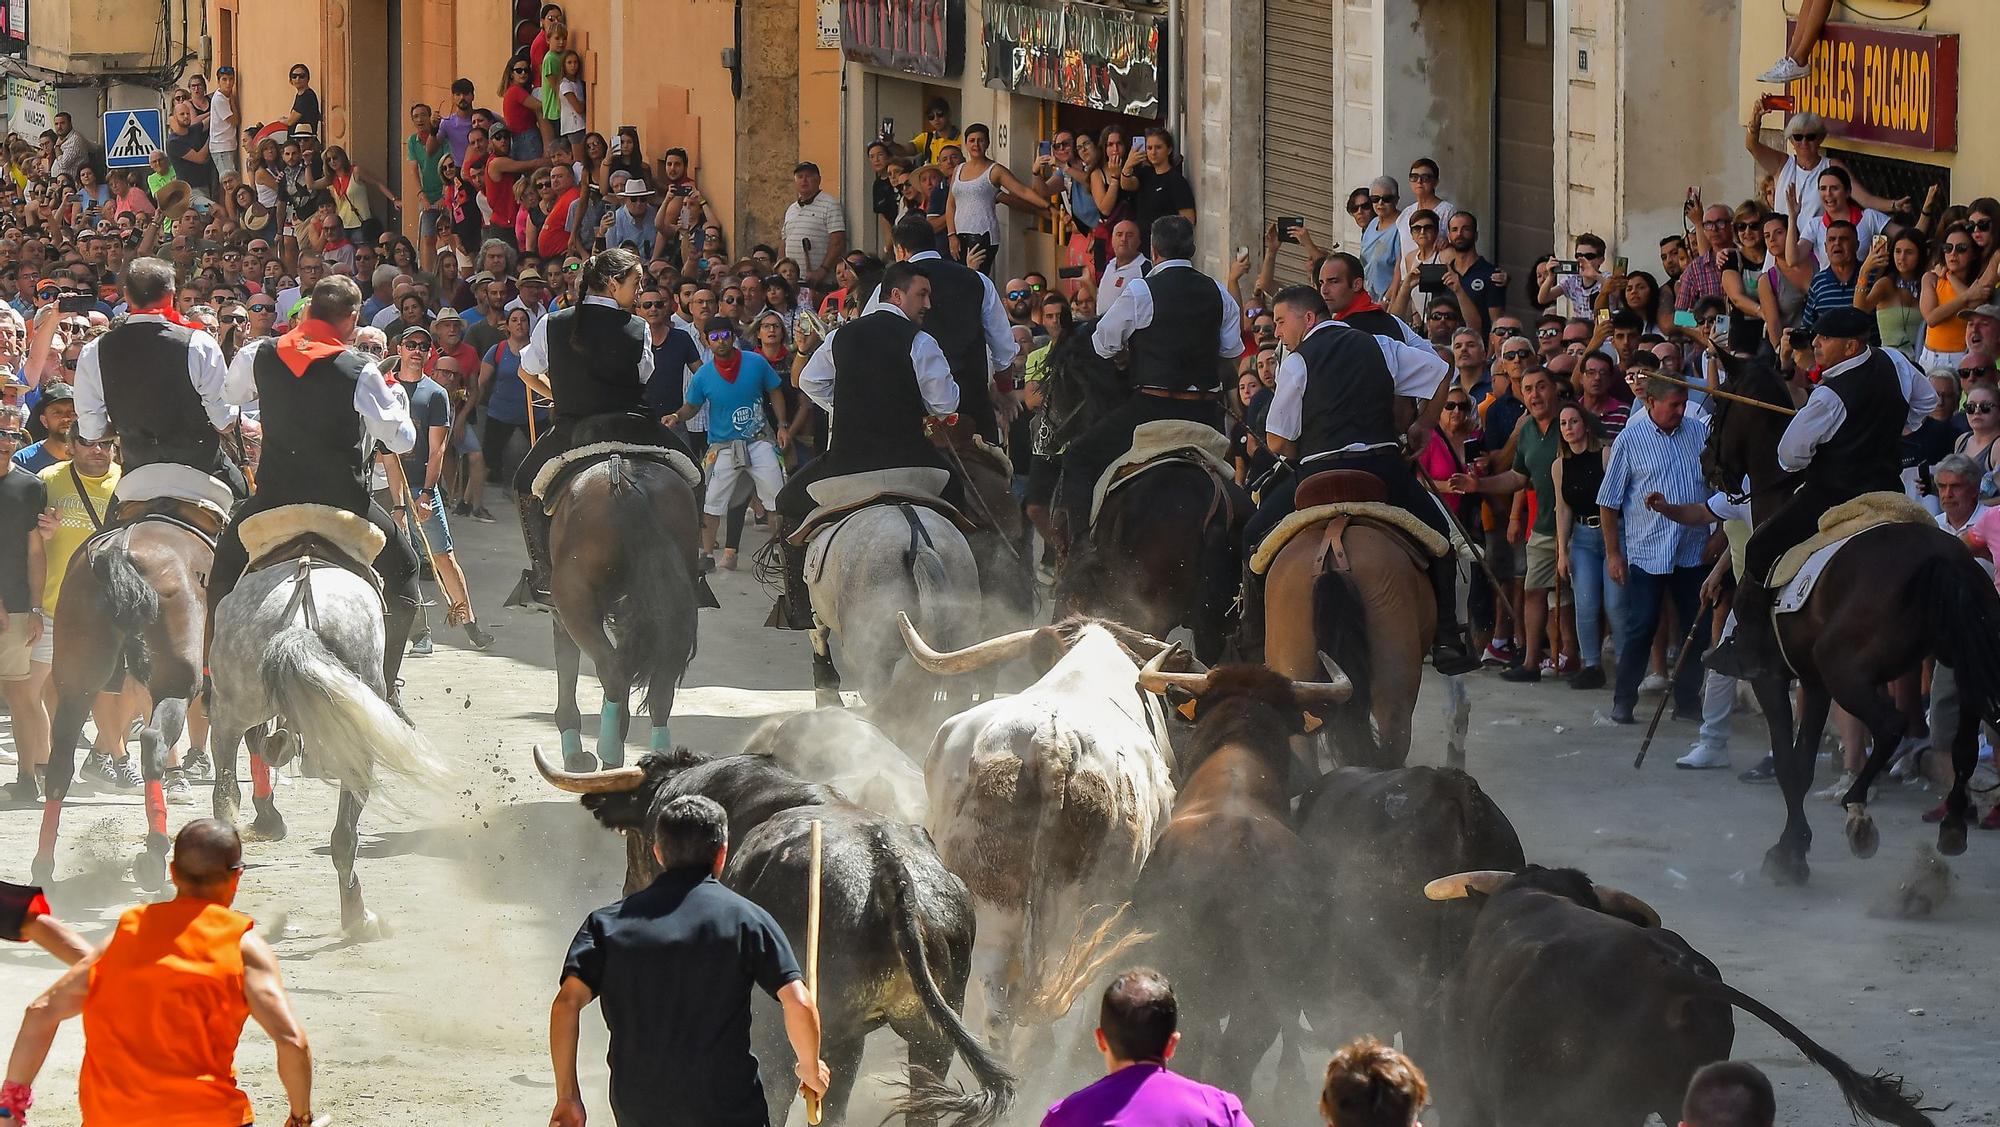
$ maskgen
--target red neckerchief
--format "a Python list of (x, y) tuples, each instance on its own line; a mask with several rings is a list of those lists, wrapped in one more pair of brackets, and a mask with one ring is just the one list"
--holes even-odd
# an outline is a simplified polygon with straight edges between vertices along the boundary
[(295, 377), (302, 377), (311, 362), (338, 354), (347, 348), (346, 342), (336, 332), (333, 326), (323, 321), (308, 317), (302, 319), (292, 330), (279, 337), (275, 346), (280, 358)]
[[(1850, 203), (1849, 212), (1844, 218), (1852, 224), (1858, 227), (1863, 217), (1863, 208), (1857, 204)], [(1823, 228), (1830, 228), (1830, 224), (1838, 218), (1822, 210), (1822, 216), (1821, 220)]]
[(728, 383), (733, 384), (739, 376), (742, 362), (742, 353), (738, 350), (732, 349), (725, 355), (717, 355), (712, 358), (719, 375)]
[(1363, 290), (1347, 308), (1338, 314), (1337, 318), (1343, 321), (1355, 314), (1366, 312), (1383, 310), (1384, 308)]
[(199, 328), (199, 326), (182, 318), (175, 309), (172, 298), (168, 297), (156, 305), (144, 307), (128, 307), (128, 314), (156, 315), (171, 323), (188, 328)]

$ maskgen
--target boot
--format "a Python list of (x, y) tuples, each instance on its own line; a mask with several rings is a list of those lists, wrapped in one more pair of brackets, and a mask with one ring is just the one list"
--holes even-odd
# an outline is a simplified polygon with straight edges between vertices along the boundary
[(383, 673), (390, 704), (401, 713), (400, 670), (420, 608), (417, 601), (406, 595), (385, 593)]
[(549, 590), (550, 563), (548, 543), (550, 520), (543, 511), (539, 500), (523, 492), (516, 495), (517, 508), (529, 559), (530, 567), (524, 570), (519, 584), (503, 605), (510, 606), (522, 605), (535, 609), (554, 609)]
[(766, 625), (785, 630), (810, 630), (814, 628), (809, 594), (804, 576), (805, 548), (791, 544), (792, 521), (781, 517), (773, 517), (773, 538), (777, 543), (783, 570), (783, 587)]
[(1244, 662), (1261, 663), (1265, 657), (1266, 628), (1264, 577), (1252, 571), (1246, 563), (1242, 573), (1242, 588), (1238, 603), (1238, 621), (1235, 636), (1237, 659)]
[(1709, 651), (1705, 658), (1706, 668), (1724, 676), (1744, 680), (1754, 680), (1768, 676), (1780, 664), (1772, 658), (1771, 594), (1765, 584), (1746, 576), (1737, 583), (1734, 605), (1734, 631)]
[(1430, 656), (1434, 667), (1442, 676), (1457, 676), (1479, 669), (1479, 659), (1473, 648), (1467, 629), (1458, 622), (1455, 584), (1457, 576), (1456, 560), (1452, 555), (1432, 560), (1429, 572), (1437, 607), (1436, 616), (1437, 624)]

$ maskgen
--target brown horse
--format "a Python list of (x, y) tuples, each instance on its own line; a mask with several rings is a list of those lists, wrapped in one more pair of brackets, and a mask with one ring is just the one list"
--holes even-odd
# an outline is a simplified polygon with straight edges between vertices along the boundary
[(190, 703), (203, 686), (206, 606), (205, 585), (222, 519), (218, 515), (191, 503), (162, 501), (122, 506), (113, 523), (86, 542), (70, 560), (57, 610), (52, 678), (56, 698), (43, 820), (33, 871), (39, 881), (51, 877), (62, 806), (70, 786), (82, 726), (97, 693), (115, 688), (125, 673), (147, 688), (154, 702), (151, 718), (140, 734), (147, 825), (146, 850), (134, 859), (134, 880), (147, 891), (162, 887), (168, 842), (163, 780), (167, 751), (182, 736)]
[[(1802, 884), (1810, 877), (1806, 856), (1812, 837), (1803, 806), (1830, 703), (1836, 703), (1865, 724), (1874, 743), (1867, 763), (1843, 800), (1850, 851), (1864, 859), (1876, 851), (1880, 836), (1865, 808), (1870, 787), (1899, 745), (1906, 722), (1884, 687), (1936, 658), (1938, 676), (1957, 677), (1959, 715), (1932, 739), (1949, 739), (1955, 776), (1938, 833), (1938, 851), (1953, 856), (1965, 850), (1968, 783), (1976, 763), (1978, 722), (2000, 719), (2000, 596), (1961, 541), (1932, 525), (1887, 524), (1861, 533), (1829, 561), (1800, 610), (1777, 617), (1775, 633), (1801, 685), (1801, 709), (1796, 733), (1784, 673), (1751, 682), (1766, 718), (1787, 816), (1783, 834), (1765, 856), (1763, 872), (1779, 884)], [(1780, 413), (1717, 400), (1704, 459), (1712, 486), (1734, 492), (1748, 477), (1753, 514), (1760, 523), (1788, 497), (1795, 484), (1776, 463), (1776, 444), (1788, 420)], [(1731, 392), (1789, 408), (1794, 400), (1779, 374), (1766, 364), (1725, 356)]]

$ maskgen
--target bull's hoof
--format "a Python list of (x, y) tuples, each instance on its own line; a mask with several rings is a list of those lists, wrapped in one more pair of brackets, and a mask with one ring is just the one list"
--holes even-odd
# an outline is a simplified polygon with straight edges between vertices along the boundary
[(1872, 818), (1860, 804), (1848, 807), (1845, 830), (1851, 853), (1858, 858), (1867, 859), (1876, 853), (1880, 841), (1879, 832)]
[(1762, 873), (1768, 879), (1781, 886), (1804, 886), (1809, 881), (1809, 865), (1803, 853), (1779, 843), (1767, 851), (1762, 866)]
[(371, 910), (363, 909), (358, 920), (343, 925), (343, 937), (350, 943), (364, 943), (377, 941), (389, 937), (391, 932), (387, 924)]
[(53, 855), (37, 854), (32, 861), (30, 874), (32, 882), (38, 885), (48, 884), (53, 878), (55, 867)]
[(164, 885), (166, 863), (163, 855), (157, 855), (148, 849), (136, 855), (133, 862), (133, 879), (140, 889), (149, 893), (157, 891)]
[(1967, 847), (1967, 829), (1965, 820), (1962, 816), (1957, 818), (1947, 815), (1946, 819), (1939, 825), (1937, 847), (1939, 854), (1947, 856), (1963, 855)]

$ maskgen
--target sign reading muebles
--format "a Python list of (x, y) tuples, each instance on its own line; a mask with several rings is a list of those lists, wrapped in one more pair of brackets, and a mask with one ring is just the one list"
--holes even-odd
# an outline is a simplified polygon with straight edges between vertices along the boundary
[(963, 66), (965, 23), (963, 0), (841, 0), (839, 41), (845, 58), (863, 65), (925, 77), (946, 77), (959, 73)]
[(987, 86), (1019, 94), (1145, 118), (1161, 117), (1166, 84), (1162, 56), (1166, 27), (1165, 18), (1074, 0), (987, 0), (982, 11), (985, 49), (983, 80)]
[(1829, 22), (1822, 39), (1809, 56), (1809, 76), (1789, 86), (1799, 110), (1816, 112), (1826, 119), (1831, 136), (1933, 151), (1956, 150), (1958, 137), (1959, 36), (1900, 31), (1871, 26)]

